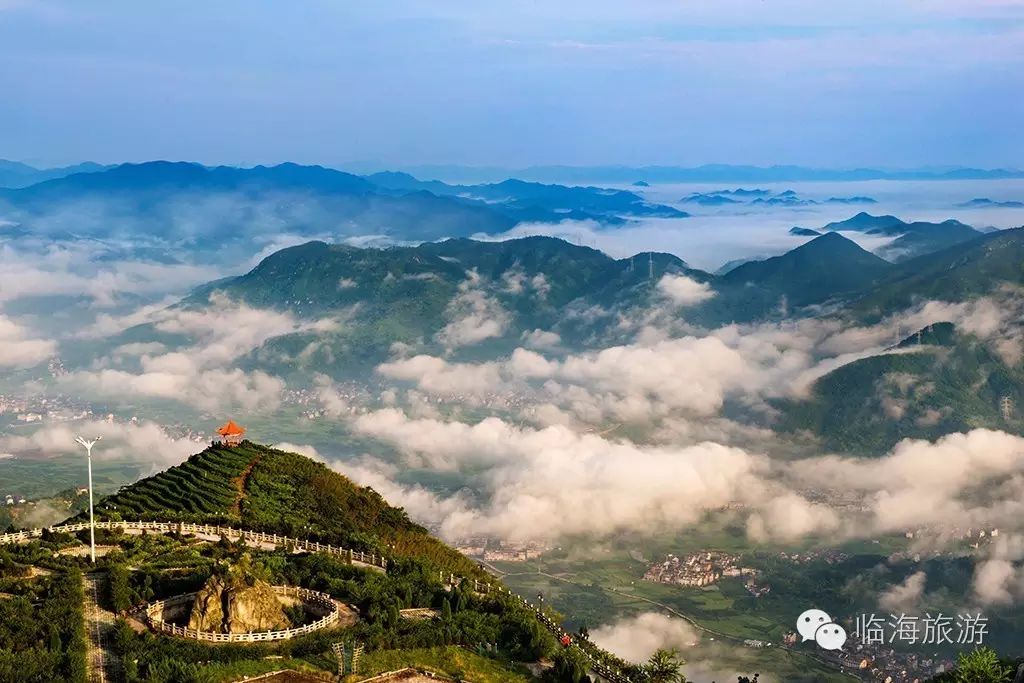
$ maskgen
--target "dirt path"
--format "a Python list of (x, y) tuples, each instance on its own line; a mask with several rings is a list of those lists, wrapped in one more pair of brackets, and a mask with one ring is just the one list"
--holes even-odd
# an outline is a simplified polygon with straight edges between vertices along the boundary
[(241, 518), (241, 504), (246, 496), (246, 490), (248, 479), (253, 469), (259, 462), (260, 458), (258, 457), (248, 463), (239, 476), (231, 480), (236, 490), (236, 498), (232, 507), (234, 515)]
[(104, 683), (115, 680), (121, 664), (110, 646), (112, 641), (115, 615), (100, 606), (98, 598), (104, 582), (104, 574), (96, 572), (83, 575), (83, 588), (85, 597), (84, 612), (88, 642), (87, 662), (88, 666), (88, 680), (92, 683)]

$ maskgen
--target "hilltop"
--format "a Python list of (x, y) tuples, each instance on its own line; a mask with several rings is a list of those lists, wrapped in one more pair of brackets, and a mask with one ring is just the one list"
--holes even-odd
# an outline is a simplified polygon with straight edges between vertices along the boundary
[(375, 490), (358, 486), (344, 476), (305, 456), (246, 441), (235, 447), (212, 445), (178, 465), (139, 481), (100, 501), (95, 513), (102, 518), (172, 520), (228, 524), (271, 533), (314, 538), (355, 549), (411, 557), (445, 570), (473, 574), (480, 572), (475, 564), (431, 536), (426, 529), (411, 521), (403, 509), (390, 506)]
[[(212, 292), (251, 306), (286, 311), (305, 321), (334, 317), (345, 321), (335, 329), (298, 332), (271, 339), (247, 359), (251, 367), (273, 367), (283, 372), (301, 371), (300, 360), (316, 366), (320, 372), (360, 374), (387, 357), (396, 342), (427, 352), (473, 348), (475, 354), (511, 352), (534, 329), (554, 329), (572, 344), (593, 332), (570, 327), (582, 317), (566, 315), (567, 309), (582, 311), (599, 306), (605, 309), (642, 304), (657, 296), (657, 280), (666, 274), (683, 274), (701, 282), (711, 282), (714, 276), (688, 267), (684, 261), (667, 253), (643, 253), (631, 259), (616, 259), (593, 249), (554, 238), (536, 236), (500, 242), (454, 239), (412, 247), (364, 248), (315, 241), (274, 252), (245, 275), (209, 284), (195, 291), (181, 305), (198, 309), (209, 307)], [(136, 341), (162, 338), (152, 327), (132, 329), (124, 338)], [(459, 324), (468, 318), (473, 325)]]
[(821, 232), (836, 231), (849, 231), (860, 232), (871, 235), (893, 237), (892, 241), (875, 250), (876, 255), (892, 262), (899, 262), (947, 248), (980, 237), (981, 232), (957, 220), (949, 219), (938, 223), (923, 221), (906, 222), (894, 216), (886, 215), (875, 216), (865, 212), (861, 212), (848, 219), (827, 224), (821, 228)]
[(786, 296), (790, 302), (797, 305), (819, 301), (865, 288), (879, 279), (892, 267), (889, 263), (833, 231), (820, 236), (780, 256), (742, 264), (724, 275), (722, 280), (734, 284), (750, 283)]

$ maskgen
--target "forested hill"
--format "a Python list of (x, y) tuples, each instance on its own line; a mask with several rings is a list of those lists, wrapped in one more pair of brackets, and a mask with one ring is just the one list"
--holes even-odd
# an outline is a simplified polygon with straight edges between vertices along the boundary
[(96, 508), (98, 517), (109, 519), (179, 520), (222, 524), (327, 542), (356, 549), (416, 558), (433, 567), (468, 575), (481, 573), (477, 565), (430, 535), (424, 528), (411, 521), (403, 510), (392, 506), (371, 488), (357, 486), (351, 480), (304, 456), (245, 441), (237, 447), (211, 446), (177, 466), (142, 480), (101, 501)]

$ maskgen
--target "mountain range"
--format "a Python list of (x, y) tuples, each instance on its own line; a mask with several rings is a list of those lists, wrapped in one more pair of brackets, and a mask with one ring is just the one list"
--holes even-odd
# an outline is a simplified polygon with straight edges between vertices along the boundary
[[(666, 166), (629, 166), (617, 165), (575, 166), (550, 165), (511, 169), (498, 167), (481, 167), (450, 165), (429, 165), (409, 166), (406, 170), (416, 175), (435, 178), (471, 178), (479, 182), (496, 181), (510, 176), (541, 182), (585, 182), (628, 183), (640, 181), (651, 183), (686, 182), (766, 182), (900, 180), (997, 179), (1024, 177), (1024, 169), (985, 169), (961, 167), (890, 169), (873, 168), (827, 169), (790, 165), (760, 166), (720, 164), (706, 164), (694, 167)], [(379, 167), (365, 164), (348, 164), (347, 168), (364, 172), (375, 172)]]
[(155, 161), (63, 175), (25, 187), (0, 190), (0, 216), (33, 234), (56, 236), (116, 237), (178, 242), (210, 248), (284, 232), (307, 237), (381, 236), (404, 242), (503, 232), (520, 222), (556, 222), (571, 219), (618, 225), (632, 217), (686, 217), (685, 213), (668, 206), (649, 203), (633, 192), (592, 187), (571, 187), (510, 180), (491, 185), (451, 186), (436, 181), (422, 182), (406, 174), (389, 173), (363, 177), (327, 168), (288, 163), (270, 167), (206, 167), (195, 163)]
[[(530, 331), (541, 329), (557, 333), (558, 343), (568, 349), (601, 348), (621, 341), (620, 317), (665, 304), (658, 282), (664, 275), (684, 276), (707, 287), (710, 294), (673, 314), (692, 324), (711, 325), (817, 314), (823, 303), (847, 325), (869, 325), (924, 301), (969, 302), (983, 296), (1000, 296), (1009, 288), (1024, 286), (1024, 228), (981, 235), (966, 243), (893, 265), (831, 231), (781, 256), (744, 264), (720, 276), (689, 268), (684, 261), (667, 254), (640, 254), (628, 259), (613, 259), (595, 250), (542, 236), (493, 243), (458, 239), (412, 247), (365, 249), (314, 242), (274, 253), (249, 273), (196, 292), (182, 305), (202, 307), (213, 288), (255, 306), (287, 310), (307, 319), (347, 314), (341, 331), (296, 333), (273, 339), (248, 357), (249, 368), (268, 368), (297, 378), (315, 370), (347, 378), (386, 359), (394, 341), (418, 352), (447, 353), (454, 359), (496, 358), (523, 344)], [(930, 437), (951, 426), (1004, 425), (998, 411), (998, 396), (1009, 395), (1024, 405), (1024, 374), (967, 329), (949, 327), (939, 344), (925, 329), (921, 349), (912, 348), (849, 363), (817, 380), (808, 399), (783, 406), (780, 429), (810, 429), (835, 447), (881, 452), (902, 435)], [(448, 333), (453, 311), (468, 296), (479, 314), (501, 322), (493, 331), (460, 346)], [(911, 393), (899, 398), (906, 405), (898, 421), (884, 417), (886, 377), (911, 375), (920, 386), (938, 387), (942, 391)], [(868, 411), (854, 419), (838, 419), (852, 410)], [(958, 405), (955, 413), (942, 413), (941, 406)], [(877, 420), (888, 420), (886, 429), (878, 429)], [(992, 389), (976, 391), (979, 382)]]
[[(544, 183), (583, 182), (628, 183), (641, 188), (653, 182), (777, 182), (818, 181), (907, 180), (991, 179), (1024, 178), (1024, 169), (984, 169), (965, 167), (890, 169), (871, 168), (827, 169), (790, 165), (760, 166), (721, 164), (707, 164), (694, 167), (666, 166), (645, 166), (635, 167), (619, 165), (575, 166), (554, 165), (513, 168), (449, 165), (409, 165), (406, 170), (415, 175), (432, 178), (466, 178), (485, 183), (499, 182), (512, 177)], [(0, 187), (21, 187), (48, 179), (79, 172), (99, 170), (110, 167), (89, 162), (64, 167), (40, 169), (17, 161), (0, 160)], [(341, 166), (352, 172), (366, 175), (389, 174), (377, 165), (368, 163), (349, 163)]]

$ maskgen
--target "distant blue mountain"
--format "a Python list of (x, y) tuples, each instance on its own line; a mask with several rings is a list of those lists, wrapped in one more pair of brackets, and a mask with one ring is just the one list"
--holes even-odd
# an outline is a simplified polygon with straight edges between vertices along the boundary
[(918, 256), (938, 251), (979, 237), (982, 233), (959, 221), (951, 219), (938, 223), (921, 221), (906, 222), (892, 215), (874, 216), (862, 211), (847, 220), (829, 223), (822, 228), (822, 232), (839, 231), (852, 231), (875, 235), (888, 236), (895, 238), (891, 242), (875, 250), (875, 254), (894, 262), (899, 262)]
[(548, 212), (569, 218), (569, 213), (576, 212), (577, 217), (601, 220), (605, 217), (619, 217), (623, 216), (683, 218), (689, 214), (672, 207), (648, 202), (633, 192), (589, 186), (571, 186), (530, 182), (514, 178), (505, 179), (500, 182), (471, 185), (454, 185), (434, 180), (422, 181), (407, 173), (389, 171), (365, 176), (366, 180), (381, 188), (397, 191), (424, 190), (440, 195), (483, 201), (518, 219), (523, 212), (533, 215)]
[(695, 204), (702, 206), (719, 206), (743, 203), (738, 200), (717, 193), (711, 194), (694, 193), (681, 199), (680, 203)]
[(89, 162), (63, 167), (41, 169), (19, 162), (0, 159), (0, 188), (20, 188), (29, 186), (37, 183), (78, 173), (87, 173), (105, 170), (111, 167)]
[(640, 176), (650, 183), (693, 182), (741, 182), (752, 183), (820, 181), (911, 180), (980, 179), (1024, 178), (1024, 169), (997, 169), (955, 168), (949, 169), (919, 168), (891, 170), (873, 168), (827, 169), (788, 165), (762, 167), (743, 165), (709, 164), (695, 167), (661, 166), (538, 166), (516, 169), (489, 167), (472, 167), (453, 165), (435, 165), (410, 167), (406, 170), (420, 177), (472, 179), (477, 182), (495, 181), (510, 177), (541, 182), (582, 183), (602, 182), (628, 184)]
[(0, 189), (0, 205), (6, 218), (33, 232), (54, 239), (71, 237), (140, 236), (217, 248), (234, 241), (287, 232), (302, 236), (335, 236), (376, 235), (389, 240), (414, 241), (504, 232), (522, 222), (558, 223), (567, 220), (593, 221), (615, 226), (635, 217), (687, 217), (677, 208), (648, 202), (633, 192), (598, 187), (545, 184), (512, 179), (493, 184), (451, 185), (438, 181), (422, 181), (406, 173), (388, 172), (365, 177), (329, 168), (290, 163), (244, 168), (226, 166), (212, 167), (186, 162), (154, 161), (62, 176), (21, 188)]
[(1007, 201), (998, 201), (987, 198), (975, 198), (971, 200), (955, 205), (960, 208), (986, 208), (990, 207), (1011, 208), (1024, 208), (1024, 201), (1009, 200)]
[(850, 205), (857, 204), (871, 204), (878, 203), (873, 198), (865, 196), (831, 197), (823, 202), (802, 198), (792, 188), (774, 194), (771, 190), (738, 188), (734, 190), (720, 190), (704, 193), (695, 192), (681, 199), (681, 203), (695, 204), (703, 206), (720, 206), (739, 203), (743, 200), (753, 198), (748, 204), (760, 206), (787, 207), (813, 206), (821, 203)]
[(851, 197), (831, 197), (825, 202), (831, 204), (876, 204), (878, 200), (865, 196), (853, 196)]

